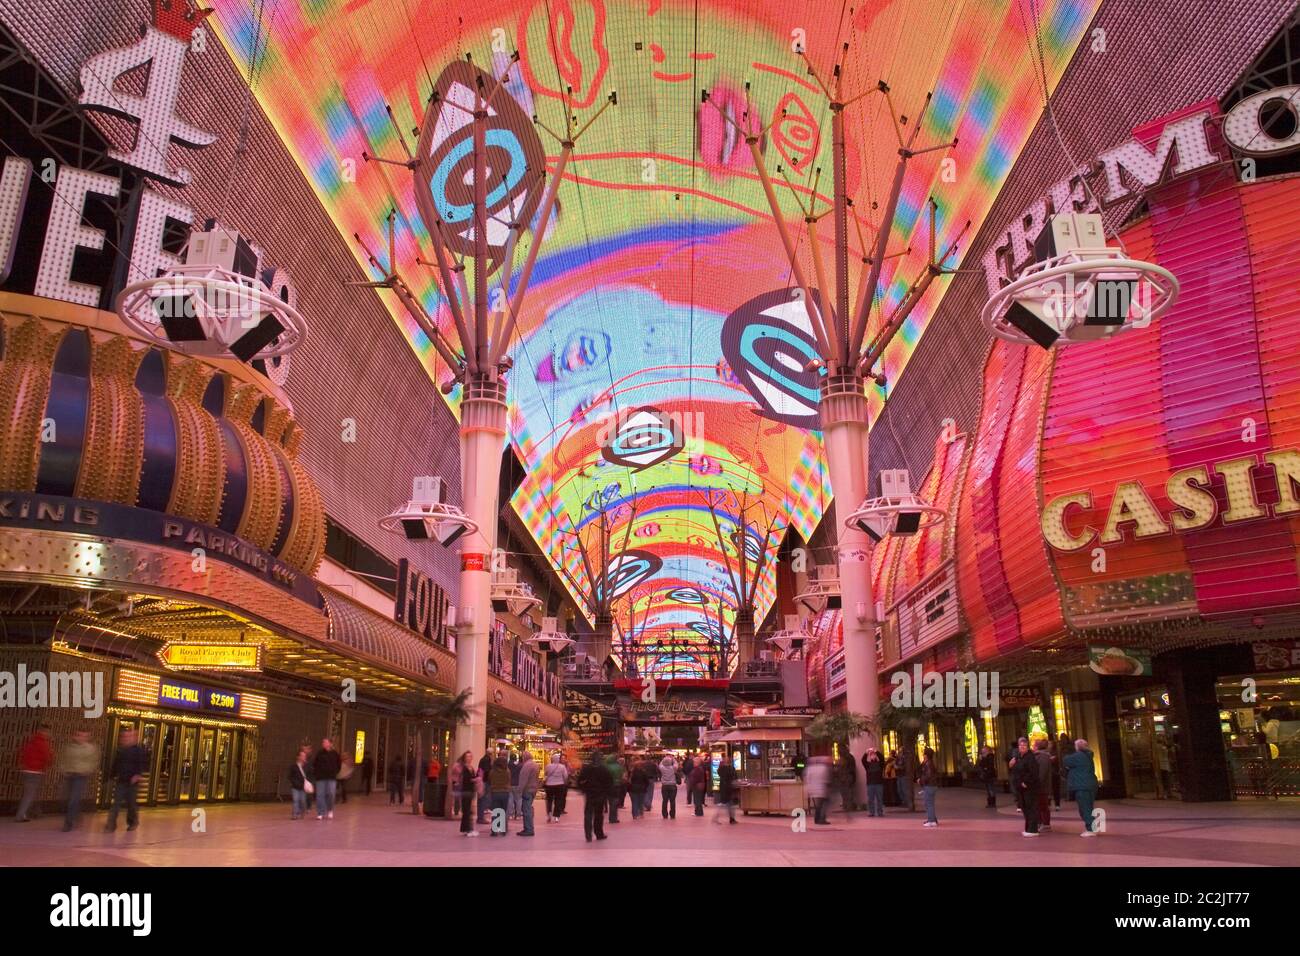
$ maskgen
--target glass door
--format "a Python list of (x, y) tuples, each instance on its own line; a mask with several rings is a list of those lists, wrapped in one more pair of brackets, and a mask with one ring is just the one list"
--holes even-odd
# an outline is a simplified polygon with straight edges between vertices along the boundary
[(1153, 736), (1152, 717), (1148, 714), (1130, 714), (1120, 717), (1121, 742), (1126, 782), (1126, 790), (1129, 796), (1153, 798), (1159, 795), (1156, 771), (1156, 762), (1153, 747)]
[(154, 801), (154, 792), (153, 787), (155, 762), (159, 754), (158, 746), (159, 726), (157, 722), (149, 721), (142, 724), (139, 743), (145, 749), (149, 756), (147, 768), (140, 785), (139, 792), (140, 802), (145, 805), (151, 805)]
[(202, 801), (209, 799), (211, 788), (215, 746), (216, 730), (208, 728), (200, 728), (199, 754), (197, 762), (196, 773), (195, 800)]
[(176, 798), (171, 791), (177, 743), (180, 729), (178, 724), (167, 722), (162, 725), (154, 778), (153, 801), (157, 803), (174, 802)]
[(217, 739), (216, 766), (215, 770), (216, 776), (213, 791), (212, 798), (216, 800), (222, 800), (226, 798), (228, 785), (231, 777), (232, 753), (232, 732), (228, 730), (220, 730)]

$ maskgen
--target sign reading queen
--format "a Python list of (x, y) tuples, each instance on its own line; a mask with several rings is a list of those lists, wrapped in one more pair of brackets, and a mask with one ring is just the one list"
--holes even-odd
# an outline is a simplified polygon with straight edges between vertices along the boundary
[[(54, 163), (42, 155), (7, 155), (0, 178), (0, 282), (8, 285), (20, 236), (25, 249), (40, 247), (39, 264), (33, 279), (15, 283), (12, 290), (95, 308), (110, 308), (119, 286), (160, 276), (179, 265), (182, 257), (165, 238), (195, 224), (195, 210), (139, 182), (129, 202), (124, 197), (121, 235), (130, 237), (130, 249), (112, 249), (107, 234), (87, 219), (87, 202), (93, 196), (115, 201), (132, 187), (115, 176)], [(182, 119), (177, 109), (187, 57), (206, 53), (211, 39), (202, 23), (212, 12), (195, 6), (188, 0), (152, 0), (152, 19), (133, 45), (108, 50), (87, 60), (80, 74), (80, 104), (85, 111), (109, 114), (132, 125), (133, 142), (111, 146), (106, 156), (139, 173), (142, 179), (184, 188), (192, 181), (192, 171), (174, 160), (174, 145), (193, 150), (210, 146), (218, 137)], [(296, 293), (285, 271), (264, 266), (260, 251), (250, 244), (252, 254), (247, 270), (284, 302), (296, 301)], [(27, 221), (29, 191), (47, 187), (55, 192), (43, 233), (38, 225)], [(85, 268), (74, 276), (74, 260), (95, 262), (95, 282), (85, 281)], [(148, 77), (143, 89), (127, 92), (136, 85), (122, 81), (130, 73)], [(127, 263), (113, 263), (120, 253)]]

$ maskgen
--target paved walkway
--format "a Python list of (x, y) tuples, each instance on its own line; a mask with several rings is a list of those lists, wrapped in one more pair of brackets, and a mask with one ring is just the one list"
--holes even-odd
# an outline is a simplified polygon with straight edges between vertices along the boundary
[(737, 825), (714, 824), (711, 804), (700, 819), (681, 806), (676, 820), (664, 821), (657, 812), (634, 822), (625, 807), (618, 824), (606, 825), (609, 840), (586, 844), (582, 831), (580, 794), (572, 794), (563, 821), (547, 825), (540, 801), (535, 839), (516, 837), (517, 820), (506, 837), (461, 838), (455, 820), (429, 819), (390, 807), (382, 795), (348, 800), (332, 821), (290, 820), (287, 804), (216, 805), (205, 809), (206, 832), (195, 833), (191, 807), (142, 810), (140, 829), (127, 833), (122, 820), (116, 833), (103, 833), (104, 813), (85, 818), (79, 832), (61, 833), (61, 820), (47, 816), (26, 825), (0, 819), (0, 862), (11, 865), (72, 866), (394, 866), (527, 866), (531, 865), (770, 866), (1153, 866), (1295, 865), (1300, 859), (1300, 803), (1273, 801), (1202, 804), (1107, 801), (1107, 832), (1096, 839), (1080, 839), (1081, 824), (1072, 804), (1063, 804), (1056, 829), (1036, 839), (1024, 839), (1014, 809), (984, 810), (982, 794), (965, 789), (939, 793), (940, 828), (922, 828), (923, 814), (889, 809), (884, 819), (833, 812), (831, 825), (795, 832), (789, 818), (740, 816)]

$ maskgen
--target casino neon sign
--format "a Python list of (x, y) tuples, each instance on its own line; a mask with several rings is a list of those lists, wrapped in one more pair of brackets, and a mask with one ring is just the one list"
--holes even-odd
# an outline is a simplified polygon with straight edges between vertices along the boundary
[[(1131, 526), (1134, 540), (1148, 539), (1176, 532), (1185, 533), (1205, 529), (1218, 522), (1226, 526), (1254, 520), (1300, 514), (1300, 449), (1282, 449), (1184, 468), (1168, 476), (1162, 495), (1174, 507), (1163, 513), (1141, 480), (1119, 481), (1112, 490), (1104, 524), (1100, 529), (1080, 523), (1077, 512), (1093, 510), (1095, 497), (1090, 490), (1056, 496), (1044, 506), (1041, 517), (1042, 535), (1056, 551), (1075, 552), (1096, 543), (1103, 546), (1121, 543)], [(1259, 491), (1268, 484), (1260, 479), (1270, 468), (1276, 480), (1276, 501), (1271, 504), (1261, 502)], [(1226, 508), (1221, 507), (1217, 487), (1222, 487)]]

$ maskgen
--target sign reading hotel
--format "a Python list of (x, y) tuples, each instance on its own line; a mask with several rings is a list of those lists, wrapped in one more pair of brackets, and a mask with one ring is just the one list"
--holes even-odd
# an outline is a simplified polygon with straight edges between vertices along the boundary
[(255, 643), (212, 642), (168, 642), (158, 651), (158, 657), (164, 665), (174, 670), (228, 670), (261, 671), (262, 645)]
[[(1087, 490), (1057, 496), (1042, 507), (1041, 528), (1046, 541), (1058, 551), (1072, 552), (1097, 544), (1104, 546), (1121, 543), (1127, 533), (1138, 540), (1205, 529), (1216, 524), (1229, 525), (1266, 518), (1300, 515), (1300, 449), (1282, 449), (1182, 469), (1169, 476), (1162, 489), (1154, 490), (1137, 480), (1121, 481), (1108, 491), (1109, 500), (1103, 525), (1096, 529), (1078, 516), (1106, 499), (1106, 493)], [(1171, 507), (1163, 508), (1156, 504), (1157, 498)], [(1272, 504), (1262, 503), (1261, 498), (1272, 500)]]

